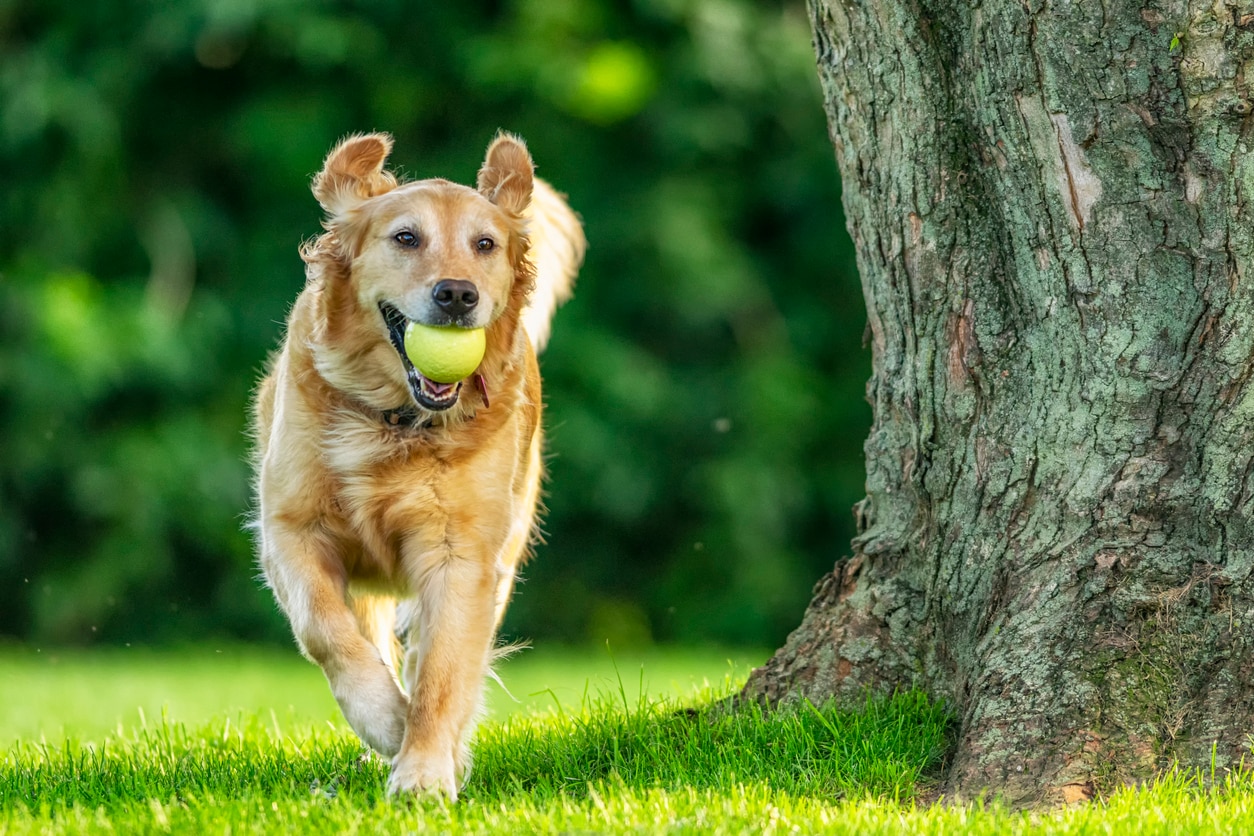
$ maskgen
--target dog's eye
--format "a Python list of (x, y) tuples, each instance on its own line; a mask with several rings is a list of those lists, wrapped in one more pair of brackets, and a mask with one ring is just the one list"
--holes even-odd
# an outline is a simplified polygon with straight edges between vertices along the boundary
[(418, 237), (413, 232), (406, 230), (397, 233), (393, 236), (393, 240), (404, 247), (410, 248), (418, 246)]
[(495, 248), (495, 241), (491, 238), (486, 236), (479, 239), (476, 243), (476, 247), (479, 252), (484, 253), (489, 252)]

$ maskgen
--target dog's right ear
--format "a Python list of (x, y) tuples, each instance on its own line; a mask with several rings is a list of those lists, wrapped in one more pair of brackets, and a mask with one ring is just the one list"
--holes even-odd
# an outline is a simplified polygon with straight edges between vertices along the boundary
[(323, 168), (313, 179), (312, 191), (332, 222), (371, 197), (390, 191), (397, 186), (396, 178), (389, 172), (383, 170), (383, 166), (392, 149), (394, 139), (385, 132), (346, 137), (326, 157)]

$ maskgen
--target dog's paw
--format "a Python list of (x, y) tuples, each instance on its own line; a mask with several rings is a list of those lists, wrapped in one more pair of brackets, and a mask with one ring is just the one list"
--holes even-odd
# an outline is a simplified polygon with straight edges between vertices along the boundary
[(372, 718), (362, 724), (360, 729), (354, 728), (363, 742), (377, 752), (387, 757), (394, 757), (401, 748), (405, 730), (404, 719), (404, 704), (399, 711)]
[(444, 756), (424, 757), (409, 753), (403, 753), (394, 759), (388, 782), (388, 795), (411, 794), (445, 795), (451, 801), (456, 801), (458, 796), (458, 787), (455, 777), (454, 763), (451, 752)]
[(401, 749), (405, 731), (405, 722), (408, 711), (408, 701), (389, 676), (377, 676), (371, 686), (346, 689), (345, 693), (336, 695), (346, 719), (354, 731), (367, 746), (390, 758), (396, 756)]

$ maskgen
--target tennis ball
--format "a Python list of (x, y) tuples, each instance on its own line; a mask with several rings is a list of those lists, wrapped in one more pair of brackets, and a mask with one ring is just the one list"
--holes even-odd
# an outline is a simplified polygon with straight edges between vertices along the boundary
[(485, 329), (468, 329), (451, 326), (429, 326), (410, 321), (407, 326), (404, 337), (404, 345), (406, 353), (414, 367), (425, 377), (437, 383), (454, 383), (467, 377), (476, 369), (482, 360), (486, 348)]

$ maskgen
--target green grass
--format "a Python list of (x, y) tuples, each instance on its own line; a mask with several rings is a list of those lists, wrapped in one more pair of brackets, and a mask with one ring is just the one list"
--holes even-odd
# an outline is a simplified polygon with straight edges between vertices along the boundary
[[(477, 737), (475, 769), (459, 804), (386, 798), (386, 764), (363, 754), (328, 702), (289, 690), (326, 691), (320, 677), (283, 655), (230, 651), (64, 656), (54, 663), (17, 653), (0, 654), (0, 730), (37, 729), (44, 742), (24, 731), (0, 758), (0, 834), (36, 832), (106, 833), (420, 832), (955, 833), (1254, 833), (1254, 783), (1247, 776), (1167, 777), (1148, 790), (1119, 793), (1100, 804), (1055, 813), (1017, 814), (995, 807), (921, 803), (933, 793), (929, 777), (943, 751), (947, 722), (944, 711), (915, 693), (847, 712), (812, 709), (765, 714), (753, 708), (727, 714), (720, 699), (744, 676), (746, 658), (711, 652), (659, 653), (610, 661), (605, 654), (536, 653), (503, 664), (502, 677), (526, 704), (503, 700)], [(144, 686), (167, 696), (139, 719), (133, 698), (154, 699)]]

